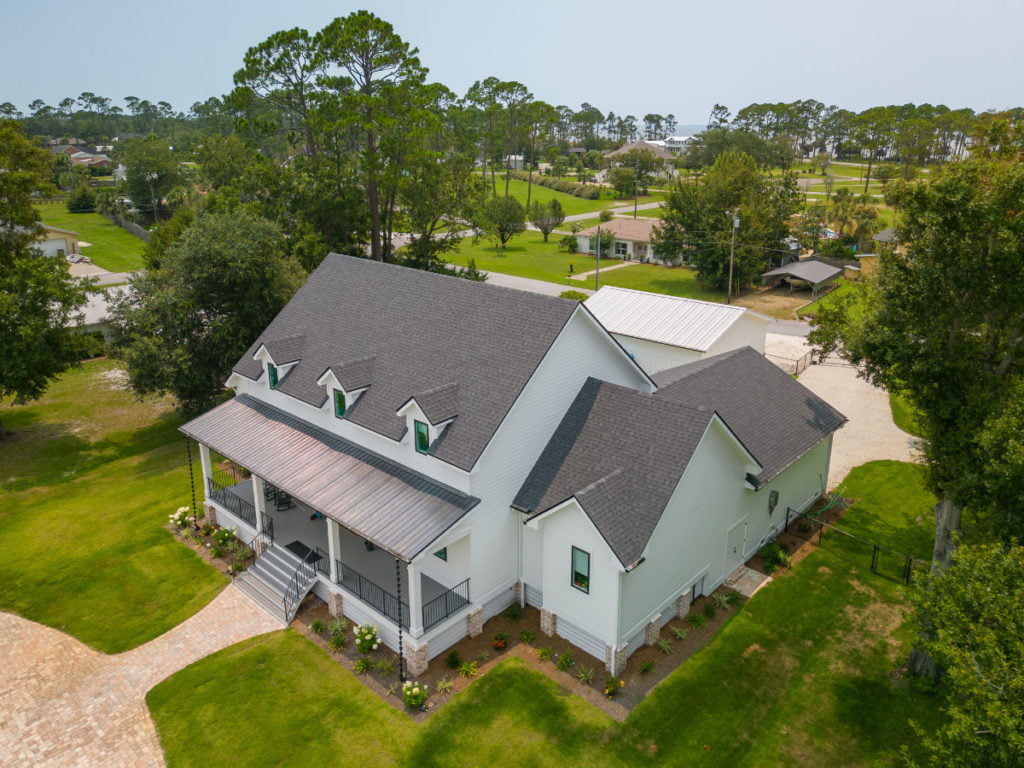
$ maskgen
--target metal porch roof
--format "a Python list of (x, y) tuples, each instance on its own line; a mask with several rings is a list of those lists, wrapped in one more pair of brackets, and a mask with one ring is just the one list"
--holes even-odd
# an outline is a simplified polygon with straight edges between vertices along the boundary
[(247, 395), (240, 395), (180, 427), (182, 432), (268, 481), (348, 529), (407, 562), (419, 554), (478, 503), (479, 499), (447, 488)]

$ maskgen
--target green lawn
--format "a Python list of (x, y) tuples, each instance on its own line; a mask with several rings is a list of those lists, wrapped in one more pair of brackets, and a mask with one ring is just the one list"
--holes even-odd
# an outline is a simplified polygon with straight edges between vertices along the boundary
[(77, 232), (82, 240), (91, 244), (82, 248), (82, 253), (90, 258), (94, 264), (107, 270), (117, 272), (138, 270), (144, 267), (142, 254), (145, 243), (125, 230), (118, 227), (99, 214), (95, 213), (69, 213), (63, 203), (36, 205), (44, 223), (52, 226)]
[[(869, 572), (870, 550), (852, 547), (840, 537), (826, 538), (826, 545), (774, 580), (730, 620), (710, 643), (668, 678), (620, 724), (515, 659), (497, 666), (419, 727), (402, 718), (307, 641), (290, 631), (249, 641), (198, 662), (155, 688), (148, 698), (171, 767), (300, 765), (329, 753), (332, 765), (489, 766), (644, 766), (655, 764), (762, 768), (766, 766), (872, 768), (902, 765), (899, 748), (916, 743), (910, 721), (938, 728), (934, 699), (914, 691), (893, 672), (910, 647), (902, 584)], [(933, 499), (922, 489), (918, 467), (896, 462), (876, 462), (854, 469), (840, 490), (857, 501), (840, 522), (844, 528), (893, 547), (927, 557), (931, 529), (928, 511)]]
[(797, 313), (799, 318), (803, 319), (809, 317), (813, 318), (821, 307), (825, 306), (829, 306), (837, 301), (838, 299), (854, 290), (855, 282), (839, 278), (838, 287), (824, 296), (800, 309)]
[(11, 434), (0, 446), (0, 489), (4, 499), (0, 519), (0, 608), (65, 631), (100, 651), (121, 652), (156, 637), (195, 613), (221, 589), (226, 579), (177, 542), (162, 527), (176, 507), (191, 504), (184, 442), (166, 401), (150, 399), (140, 402), (116, 383), (114, 363), (105, 360), (87, 363), (62, 375), (41, 399), (24, 406), (0, 405), (0, 417)]
[(889, 400), (893, 418), (897, 427), (914, 436), (920, 437), (922, 436), (918, 413), (903, 394), (889, 392)]
[[(616, 199), (609, 188), (602, 189), (602, 196), (596, 200), (586, 200), (536, 184), (532, 186), (530, 200), (546, 203), (553, 198), (559, 200), (564, 212), (568, 216), (591, 212), (596, 213), (604, 209), (624, 206), (633, 204), (633, 198)], [(528, 182), (510, 179), (509, 193), (522, 204), (526, 204)], [(665, 196), (662, 192), (638, 197), (640, 204), (663, 201)], [(500, 178), (497, 181), (497, 193), (504, 196), (504, 180)]]

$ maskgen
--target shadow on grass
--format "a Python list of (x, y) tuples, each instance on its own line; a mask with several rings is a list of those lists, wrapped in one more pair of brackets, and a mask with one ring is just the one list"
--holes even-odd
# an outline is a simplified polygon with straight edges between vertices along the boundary
[(111, 462), (147, 453), (181, 438), (177, 430), (182, 421), (176, 414), (168, 412), (160, 415), (155, 421), (138, 429), (116, 432), (94, 442), (74, 434), (70, 425), (54, 425), (30, 432), (24, 428), (29, 424), (39, 422), (38, 415), (19, 414), (19, 428), (25, 431), (14, 437), (12, 444), (16, 445), (20, 440), (24, 450), (31, 453), (32, 459), (29, 470), (3, 484), (4, 491), (24, 491), (39, 487), (54, 485), (99, 468)]

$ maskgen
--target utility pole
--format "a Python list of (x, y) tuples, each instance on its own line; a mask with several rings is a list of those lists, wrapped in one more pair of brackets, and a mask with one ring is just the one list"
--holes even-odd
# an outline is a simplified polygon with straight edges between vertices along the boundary
[(736, 234), (740, 221), (738, 215), (738, 208), (733, 211), (729, 212), (732, 217), (732, 232), (729, 267), (729, 280), (727, 292), (727, 304), (731, 304), (733, 285), (734, 258)]
[(601, 231), (600, 225), (598, 225), (597, 232), (597, 251), (595, 275), (595, 291), (599, 290), (600, 285), (599, 284), (600, 260), (601, 252), (602, 248)]
[(638, 219), (637, 218), (638, 198), (638, 182), (636, 179), (634, 182), (634, 220)]

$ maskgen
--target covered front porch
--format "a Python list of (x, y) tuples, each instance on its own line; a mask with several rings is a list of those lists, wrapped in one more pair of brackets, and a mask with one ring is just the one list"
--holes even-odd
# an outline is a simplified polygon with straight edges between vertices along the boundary
[[(237, 526), (241, 531), (254, 536), (258, 529), (267, 532), (275, 542), (297, 556), (310, 560), (321, 576), (394, 622), (398, 620), (400, 603), (403, 629), (410, 630), (410, 578), (418, 578), (421, 607), (421, 628), (425, 632), (469, 603), (469, 578), (449, 587), (398, 559), (313, 509), (255, 476), (232, 483), (234, 476), (222, 470), (213, 470), (207, 498), (217, 504), (219, 513), (227, 513), (219, 522)], [(261, 484), (264, 488), (262, 510), (256, 503), (255, 486)], [(336, 536), (336, 557), (331, 552), (331, 537)]]
[[(183, 431), (198, 442), (207, 501), (215, 508), (221, 525), (233, 525), (256, 553), (269, 546), (283, 548), (317, 572), (313, 588), (322, 598), (340, 594), (343, 613), (354, 621), (377, 623), (387, 644), (397, 643), (398, 627), (416, 640), (470, 604), (470, 546), (468, 530), (460, 530), (457, 523), (479, 500), (440, 486), (244, 394), (185, 425)], [(231, 472), (212, 467), (211, 450), (221, 454), (237, 468)]]

